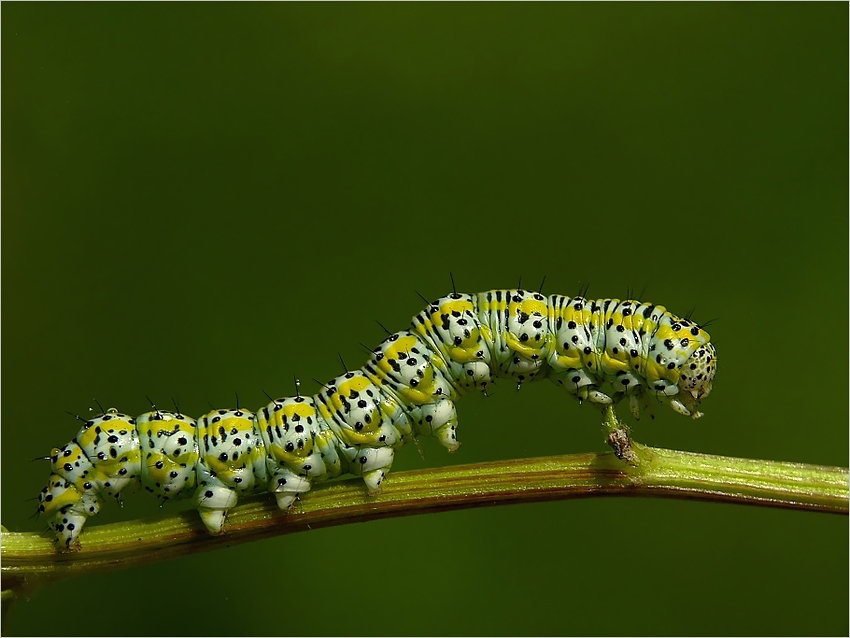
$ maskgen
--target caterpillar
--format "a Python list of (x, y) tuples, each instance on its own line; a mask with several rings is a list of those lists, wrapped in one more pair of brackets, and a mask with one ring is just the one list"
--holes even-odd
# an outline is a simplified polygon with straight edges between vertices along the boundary
[(395, 451), (419, 435), (434, 435), (450, 453), (458, 449), (456, 400), (469, 392), (484, 390), (499, 377), (521, 384), (546, 377), (580, 400), (604, 406), (626, 399), (636, 420), (648, 409), (652, 395), (678, 413), (698, 419), (700, 401), (711, 392), (718, 357), (707, 331), (687, 318), (677, 318), (662, 306), (633, 300), (572, 298), (512, 288), (474, 294), (452, 293), (434, 301), (412, 319), (410, 329), (390, 334), (372, 353), (363, 367), (332, 379), (314, 396), (297, 396), (275, 399), (255, 413), (238, 408), (214, 410), (196, 420), (176, 411), (155, 409), (132, 419), (113, 408), (85, 421), (74, 440), (51, 451), (52, 474), (39, 496), (39, 512), (46, 516), (60, 551), (80, 549), (79, 536), (88, 518), (97, 514), (104, 502), (140, 485), (163, 501), (190, 496), (210, 534), (223, 533), (227, 511), (244, 495), (270, 491), (284, 512), (315, 484), (348, 473), (362, 478), (370, 495), (378, 494), (393, 462)]

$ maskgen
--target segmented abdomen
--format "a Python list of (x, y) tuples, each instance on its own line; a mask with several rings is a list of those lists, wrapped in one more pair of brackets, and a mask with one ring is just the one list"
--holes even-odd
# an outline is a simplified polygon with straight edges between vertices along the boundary
[(286, 509), (315, 483), (348, 473), (363, 477), (370, 494), (377, 493), (391, 467), (395, 450), (418, 435), (434, 435), (450, 452), (458, 449), (455, 400), (470, 391), (484, 390), (499, 377), (519, 384), (547, 377), (580, 399), (606, 406), (628, 397), (632, 413), (638, 419), (653, 395), (681, 414), (698, 418), (697, 405), (710, 391), (716, 368), (716, 355), (708, 334), (695, 323), (671, 315), (663, 306), (612, 299), (590, 300), (518, 290), (495, 290), (474, 295), (454, 293), (432, 302), (412, 320), (412, 329), (392, 334), (377, 347), (361, 370), (347, 372), (330, 381), (313, 397), (297, 396), (274, 400), (255, 414), (242, 409), (213, 411), (196, 421), (176, 412), (153, 410), (134, 419), (113, 410), (85, 422), (75, 440), (51, 453), (53, 472), (40, 497), (40, 511), (45, 513), (62, 549), (76, 549), (81, 528), (107, 498), (117, 498), (139, 484), (163, 500), (192, 496), (206, 526), (213, 533), (222, 532), (227, 512), (243, 494), (268, 491), (274, 494), (281, 509)]

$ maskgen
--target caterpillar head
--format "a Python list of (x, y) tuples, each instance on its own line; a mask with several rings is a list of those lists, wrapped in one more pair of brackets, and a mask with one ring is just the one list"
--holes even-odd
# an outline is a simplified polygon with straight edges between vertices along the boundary
[(679, 392), (673, 404), (675, 410), (698, 419), (703, 414), (696, 410), (701, 400), (711, 392), (714, 377), (716, 373), (717, 363), (717, 353), (712, 343), (708, 342), (698, 348), (682, 366), (678, 382)]

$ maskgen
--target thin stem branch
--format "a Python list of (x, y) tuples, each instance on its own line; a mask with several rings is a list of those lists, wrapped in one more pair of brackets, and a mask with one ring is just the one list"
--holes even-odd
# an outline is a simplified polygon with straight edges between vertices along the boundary
[(9, 600), (58, 579), (86, 573), (127, 568), (255, 540), (312, 529), (392, 517), (502, 504), (535, 502), (593, 496), (648, 496), (710, 500), (848, 514), (848, 469), (716, 456), (648, 447), (629, 440), (627, 432), (614, 421), (605, 420), (615, 452), (537, 458), (396, 473), (379, 496), (368, 497), (359, 480), (342, 481), (317, 487), (290, 514), (278, 511), (271, 496), (255, 497), (230, 511), (225, 535), (210, 537), (194, 511), (87, 528), (83, 538), (84, 548), (76, 553), (57, 553), (50, 538), (43, 534), (2, 532), (2, 583), (4, 608)]
[(378, 497), (368, 497), (359, 479), (335, 482), (314, 489), (292, 513), (281, 512), (269, 496), (257, 496), (228, 511), (226, 534), (211, 537), (194, 511), (87, 528), (82, 538), (85, 548), (75, 553), (57, 553), (51, 538), (44, 534), (10, 532), (1, 526), (0, 566), (2, 577), (2, 612), (4, 621), (12, 603), (51, 582), (76, 575), (127, 568), (255, 540), (313, 529), (392, 517), (503, 504), (535, 502), (594, 496), (648, 496), (710, 500), (848, 514), (848, 469), (707, 455), (644, 446), (631, 440), (628, 428), (618, 421), (612, 407), (605, 409), (603, 427), (613, 452), (537, 458), (396, 473)]

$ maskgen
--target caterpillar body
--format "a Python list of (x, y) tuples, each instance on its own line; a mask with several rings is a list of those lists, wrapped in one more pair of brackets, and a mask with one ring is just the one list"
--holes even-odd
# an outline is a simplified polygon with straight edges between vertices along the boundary
[(698, 403), (711, 392), (717, 357), (709, 336), (697, 323), (674, 316), (663, 307), (632, 300), (571, 298), (512, 288), (475, 294), (453, 293), (432, 302), (412, 320), (410, 329), (392, 334), (373, 350), (365, 366), (332, 379), (316, 395), (279, 398), (254, 413), (241, 409), (216, 409), (196, 420), (179, 413), (155, 409), (134, 419), (113, 409), (85, 422), (73, 441), (51, 451), (52, 475), (39, 497), (39, 511), (46, 515), (60, 550), (76, 551), (86, 519), (97, 514), (103, 502), (139, 485), (163, 500), (191, 497), (210, 533), (222, 533), (227, 512), (244, 494), (272, 492), (284, 511), (315, 484), (347, 473), (362, 477), (370, 494), (378, 493), (393, 461), (395, 451), (418, 435), (434, 435), (450, 452), (458, 449), (456, 400), (468, 392), (483, 390), (497, 378), (509, 379), (519, 384), (546, 377), (582, 401), (608, 405), (627, 398), (633, 416), (639, 419), (652, 395), (682, 415), (699, 418)]

